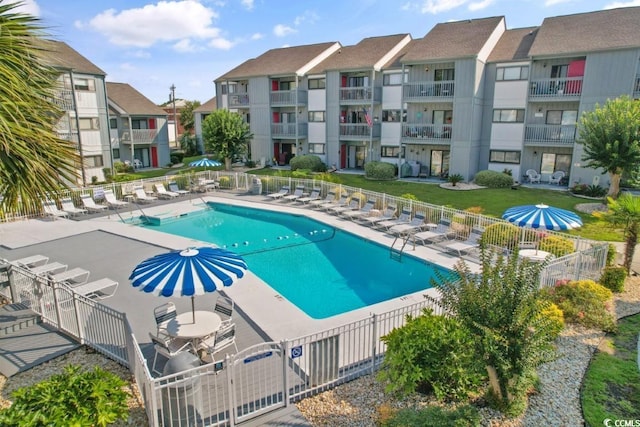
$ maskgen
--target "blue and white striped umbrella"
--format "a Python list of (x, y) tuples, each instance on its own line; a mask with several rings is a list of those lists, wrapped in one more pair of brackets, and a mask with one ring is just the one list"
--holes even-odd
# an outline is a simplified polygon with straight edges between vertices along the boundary
[(190, 162), (189, 165), (191, 167), (215, 167), (223, 165), (219, 162), (205, 157), (205, 158)]
[(506, 210), (502, 216), (502, 218), (519, 226), (537, 229), (542, 228), (550, 230), (566, 230), (581, 227), (583, 224), (581, 218), (573, 212), (564, 209), (556, 208), (543, 204), (528, 205), (513, 207)]
[(129, 278), (134, 286), (145, 292), (167, 297), (174, 296), (190, 296), (192, 300), (192, 311), (194, 311), (194, 296), (216, 291), (225, 286), (230, 286), (237, 280), (244, 276), (247, 266), (241, 256), (224, 249), (209, 247), (200, 247), (160, 254), (146, 260), (135, 267)]

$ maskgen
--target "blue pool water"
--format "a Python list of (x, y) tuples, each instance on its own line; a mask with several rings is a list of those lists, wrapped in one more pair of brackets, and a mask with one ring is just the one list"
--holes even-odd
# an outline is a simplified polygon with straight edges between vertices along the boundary
[(250, 270), (271, 286), (277, 292), (313, 318), (321, 319), (429, 288), (436, 271), (447, 274), (448, 270), (405, 254), (400, 262), (391, 259), (388, 248), (303, 216), (215, 203), (208, 203), (213, 209), (188, 215), (177, 219), (144, 226), (163, 232), (213, 243), (242, 255), (247, 263)]

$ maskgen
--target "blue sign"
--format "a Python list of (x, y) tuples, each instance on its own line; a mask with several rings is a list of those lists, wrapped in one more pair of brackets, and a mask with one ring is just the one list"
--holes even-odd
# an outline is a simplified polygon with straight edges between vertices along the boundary
[(244, 364), (246, 364), (262, 359), (273, 356), (273, 351), (269, 351), (264, 353), (254, 355), (243, 360)]
[(302, 347), (303, 346), (296, 346), (291, 349), (291, 358), (297, 358), (301, 357), (303, 352)]

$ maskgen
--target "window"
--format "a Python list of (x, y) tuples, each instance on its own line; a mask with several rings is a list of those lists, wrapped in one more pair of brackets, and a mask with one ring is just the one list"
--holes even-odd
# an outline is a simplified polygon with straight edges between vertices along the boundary
[(320, 89), (325, 89), (326, 85), (326, 79), (324, 78), (316, 78), (312, 79), (308, 79), (308, 88), (309, 90)]
[(283, 81), (279, 82), (279, 91), (283, 91), (292, 90), (296, 88), (296, 84), (295, 81)]
[(401, 73), (389, 73), (383, 75), (383, 86), (395, 86), (403, 84), (403, 80), (407, 82), (407, 78), (408, 74), (406, 72), (404, 75), (404, 80), (403, 78), (403, 74)]
[(86, 78), (75, 78), (74, 81), (74, 87), (76, 90), (89, 91), (95, 91), (95, 83), (94, 79)]
[(455, 70), (453, 68), (449, 69), (437, 69), (435, 70), (434, 79), (436, 81), (452, 81), (456, 78), (454, 78), (455, 74)]
[(434, 110), (433, 113), (433, 124), (451, 124), (452, 122), (452, 114), (453, 114), (452, 110)]
[(77, 130), (78, 123), (80, 130), (100, 130), (99, 122), (99, 118), (79, 118), (77, 125), (76, 120), (71, 120), (71, 126), (72, 130)]
[(148, 129), (147, 119), (132, 119), (131, 121), (131, 125), (132, 129)]
[(110, 118), (109, 121), (110, 129), (117, 129), (118, 127), (117, 123), (117, 119), (115, 118)]
[(551, 68), (551, 78), (562, 78), (567, 77), (568, 71), (568, 64), (565, 64), (561, 65), (553, 65)]
[(325, 122), (325, 112), (323, 111), (309, 111), (308, 116), (308, 122)]
[(524, 123), (524, 109), (495, 109), (493, 112), (493, 123)]
[(542, 153), (541, 173), (546, 174), (551, 174), (557, 171), (562, 171), (566, 173), (570, 170), (571, 162), (571, 155), (565, 154), (546, 153)]
[(548, 110), (546, 117), (546, 124), (551, 125), (575, 125), (577, 122), (578, 113), (577, 110)]
[(120, 150), (119, 148), (116, 148), (112, 149), (112, 154), (114, 159), (119, 159), (120, 157)]
[(382, 122), (400, 122), (401, 112), (400, 110), (383, 110), (382, 113)]
[(520, 151), (512, 151), (490, 150), (490, 162), (501, 163), (520, 164)]
[(529, 66), (514, 66), (512, 67), (498, 67), (497, 70), (496, 80), (500, 81), (505, 80), (527, 80), (528, 78)]
[(309, 143), (308, 146), (308, 150), (310, 154), (325, 154), (325, 144), (319, 143)]
[[(381, 149), (381, 157), (398, 157), (400, 153), (401, 148), (396, 146), (382, 146)], [(403, 145), (402, 150), (402, 157), (404, 157), (405, 148)]]
[(102, 167), (104, 166), (103, 159), (102, 155), (97, 155), (95, 156), (87, 156), (83, 158), (85, 166), (88, 167)]

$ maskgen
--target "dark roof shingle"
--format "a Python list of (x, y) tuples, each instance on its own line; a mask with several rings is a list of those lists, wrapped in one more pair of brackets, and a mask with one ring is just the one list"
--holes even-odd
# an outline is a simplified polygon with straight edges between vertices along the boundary
[(159, 107), (127, 83), (106, 82), (108, 99), (130, 115), (143, 115), (166, 116), (168, 115), (163, 109)]
[(525, 60), (529, 58), (529, 51), (535, 39), (538, 27), (529, 27), (523, 28), (513, 29), (505, 31), (489, 56), (488, 62), (512, 61), (519, 60)]
[(77, 73), (82, 73), (105, 76), (106, 73), (67, 44), (63, 42), (51, 40), (46, 40), (43, 44), (45, 51), (43, 55), (45, 60), (52, 66), (66, 69), (70, 69)]
[(211, 112), (217, 109), (216, 97), (214, 95), (214, 97), (208, 100), (195, 109), (194, 108), (194, 112), (202, 112), (206, 113)]

